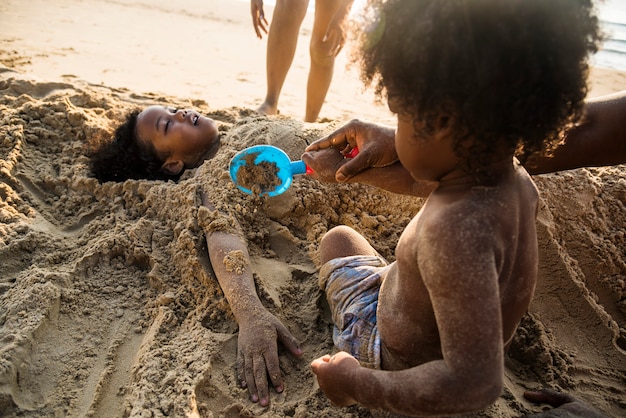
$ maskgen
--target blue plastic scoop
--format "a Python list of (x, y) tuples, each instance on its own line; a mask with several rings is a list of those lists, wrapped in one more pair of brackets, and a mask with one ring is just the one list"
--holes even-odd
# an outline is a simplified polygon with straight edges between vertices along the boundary
[(279, 148), (269, 145), (258, 145), (241, 150), (231, 159), (229, 168), (231, 179), (239, 189), (248, 194), (255, 194), (273, 196), (281, 194), (289, 188), (293, 180), (294, 175), (307, 173), (307, 167), (301, 160), (292, 162), (287, 154)]
[[(290, 158), (282, 149), (269, 145), (257, 145), (245, 149), (237, 153), (231, 160), (229, 166), (230, 177), (235, 185), (242, 191), (248, 194), (275, 196), (283, 193), (291, 186), (294, 175), (312, 173), (313, 171), (300, 160), (291, 162)], [(357, 154), (358, 150), (354, 148), (346, 157), (353, 157)]]

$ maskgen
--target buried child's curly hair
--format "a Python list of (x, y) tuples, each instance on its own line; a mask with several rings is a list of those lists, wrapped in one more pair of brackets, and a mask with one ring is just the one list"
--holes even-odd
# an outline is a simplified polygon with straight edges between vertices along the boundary
[(88, 146), (91, 172), (100, 182), (115, 181), (120, 182), (131, 179), (165, 180), (169, 179), (177, 180), (180, 175), (174, 176), (164, 173), (161, 169), (163, 160), (149, 144), (141, 141), (137, 137), (135, 129), (140, 109), (134, 109), (127, 114), (124, 122), (117, 127), (112, 138), (101, 136), (92, 139)]

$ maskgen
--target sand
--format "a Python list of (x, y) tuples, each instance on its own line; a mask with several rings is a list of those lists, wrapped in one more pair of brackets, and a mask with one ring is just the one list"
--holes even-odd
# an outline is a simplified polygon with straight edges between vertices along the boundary
[[(300, 175), (285, 194), (270, 198), (245, 195), (231, 183), (227, 169), (230, 158), (241, 148), (264, 143), (280, 146), (295, 160), (305, 146), (353, 117), (393, 122), (385, 108), (357, 90), (359, 82), (350, 71), (338, 71), (319, 123), (303, 123), (309, 20), (302, 30), (299, 52), (277, 117), (257, 116), (253, 110), (264, 94), (264, 53), (241, 54), (252, 42), (262, 51), (264, 43), (254, 38), (245, 1), (188, 2), (172, 11), (163, 0), (149, 3), (57, 1), (54, 8), (39, 0), (26, 3), (8, 0), (0, 5), (0, 250), (0, 416), (7, 417), (287, 417), (382, 417), (388, 415), (358, 407), (334, 409), (319, 390), (309, 367), (310, 360), (332, 351), (331, 323), (325, 299), (317, 287), (318, 241), (333, 225), (348, 224), (366, 235), (390, 261), (399, 235), (423, 201), (355, 185), (324, 185)], [(573, 393), (609, 416), (626, 416), (626, 166), (575, 170), (534, 177), (543, 197), (538, 222), (540, 265), (537, 291), (506, 358), (505, 390), (495, 404), (471, 417), (512, 417), (543, 410), (523, 399), (522, 390), (546, 386)], [(255, 279), (262, 302), (300, 341), (305, 354), (298, 360), (281, 349), (280, 357), (286, 388), (283, 394), (273, 394), (267, 410), (247, 400), (247, 392), (235, 383), (237, 325), (210, 268), (203, 233), (208, 224), (205, 211), (199, 210), (198, 188), (207, 187), (211, 199), (240, 222), (249, 245)], [(217, 121), (224, 144), (216, 158), (185, 174), (180, 182), (136, 181), (100, 184), (88, 175), (85, 140), (114, 126), (128, 108), (157, 103), (193, 107)], [(590, 97), (626, 89), (626, 74), (612, 70), (593, 69)], [(129, 23), (147, 31), (167, 25), (167, 34), (190, 45), (171, 49), (167, 59), (159, 55), (160, 30), (135, 39), (127, 33)], [(119, 30), (100, 30), (101, 39), (93, 40), (84, 25), (101, 26), (114, 11)], [(193, 43), (184, 30), (210, 34), (214, 42)], [(154, 74), (132, 61), (133, 54), (153, 64)], [(189, 77), (215, 62), (210, 71), (194, 79)], [(184, 62), (182, 57), (193, 52), (204, 56)], [(246, 268), (233, 253), (232, 268)], [(223, 227), (228, 228), (233, 218), (225, 217)], [(134, 18), (123, 18), (130, 9)]]

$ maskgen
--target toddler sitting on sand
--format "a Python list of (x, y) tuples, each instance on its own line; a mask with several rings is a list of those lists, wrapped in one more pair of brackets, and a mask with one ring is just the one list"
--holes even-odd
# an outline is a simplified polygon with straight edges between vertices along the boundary
[[(376, 13), (375, 26), (362, 38), (361, 59), (364, 80), (376, 82), (377, 92), (386, 94), (389, 107), (399, 117), (396, 130), (356, 121), (308, 147), (303, 159), (317, 173), (333, 173), (322, 179), (334, 182), (337, 168), (344, 163), (337, 151), (359, 147), (361, 158), (376, 162), (353, 179), (405, 194), (429, 195), (426, 203), (405, 229), (396, 246), (396, 261), (388, 265), (363, 236), (343, 225), (329, 231), (320, 243), (320, 286), (325, 289), (335, 325), (334, 342), (340, 352), (311, 362), (321, 388), (335, 406), (357, 404), (408, 415), (447, 415), (482, 410), (500, 397), (503, 385), (504, 353), (532, 299), (537, 275), (537, 241), (535, 227), (538, 193), (530, 177), (515, 159), (553, 148), (560, 140), (563, 129), (580, 119), (584, 103), (589, 52), (595, 52), (600, 36), (591, 0), (400, 0), (372, 1), (366, 9)], [(387, 149), (385, 154), (371, 154), (366, 141), (374, 138)]]

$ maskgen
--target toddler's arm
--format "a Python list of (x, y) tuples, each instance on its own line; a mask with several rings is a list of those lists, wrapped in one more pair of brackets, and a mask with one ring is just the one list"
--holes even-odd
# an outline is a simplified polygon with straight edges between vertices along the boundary
[[(341, 182), (369, 184), (395, 193), (425, 197), (435, 188), (436, 184), (428, 182), (419, 182), (413, 179), (410, 174), (399, 162), (395, 147), (395, 129), (387, 126), (365, 122), (358, 120), (353, 120), (329, 135), (314, 142), (305, 149), (302, 160), (314, 170), (317, 178), (325, 182)], [(359, 151), (354, 158), (344, 159), (340, 154), (346, 154), (357, 146)]]

